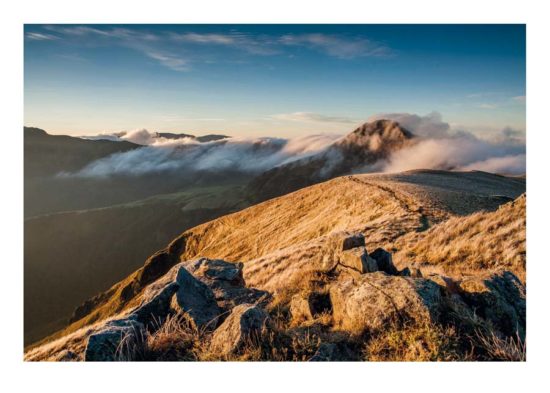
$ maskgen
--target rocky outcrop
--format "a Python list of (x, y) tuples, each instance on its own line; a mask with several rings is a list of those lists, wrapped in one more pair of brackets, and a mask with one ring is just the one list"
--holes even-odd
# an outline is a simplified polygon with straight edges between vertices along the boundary
[[(354, 342), (362, 338), (382, 335), (389, 330), (409, 327), (443, 325), (456, 320), (456, 326), (474, 335), (479, 331), (496, 333), (501, 337), (518, 337), (525, 340), (525, 288), (513, 273), (504, 271), (458, 280), (438, 274), (423, 275), (417, 267), (405, 268), (400, 271), (394, 266), (391, 253), (379, 248), (370, 254), (366, 251), (364, 238), (359, 234), (335, 234), (327, 243), (333, 250), (327, 253), (331, 261), (337, 260), (335, 268), (323, 272), (325, 279), (312, 287), (304, 288), (288, 300), (289, 332), (275, 330), (265, 309), (271, 296), (266, 292), (246, 287), (241, 263), (230, 263), (222, 260), (202, 258), (179, 263), (149, 286), (142, 296), (141, 304), (123, 318), (110, 321), (94, 329), (87, 342), (84, 359), (90, 361), (107, 361), (132, 359), (132, 349), (139, 345), (173, 313), (182, 315), (199, 331), (210, 359), (239, 359), (250, 347), (257, 348), (267, 336), (285, 343), (301, 330), (330, 326), (330, 330), (325, 330), (316, 350), (310, 348), (306, 359), (313, 361), (357, 360), (361, 357)], [(56, 360), (78, 360), (81, 354), (61, 351), (56, 356)]]
[(241, 304), (233, 309), (230, 315), (214, 333), (210, 344), (211, 352), (220, 356), (225, 356), (237, 353), (247, 344), (251, 344), (260, 338), (267, 325), (268, 315), (262, 308), (251, 304)]
[[(119, 360), (131, 355), (130, 351), (125, 351), (125, 347), (130, 348), (138, 344), (143, 338), (147, 331), (154, 331), (162, 324), (166, 317), (174, 313), (183, 315), (198, 331), (213, 331), (222, 322), (224, 317), (230, 312), (230, 317), (216, 330), (217, 344), (213, 344), (222, 353), (228, 354), (248, 339), (256, 336), (259, 330), (263, 329), (267, 315), (260, 307), (254, 305), (269, 297), (267, 292), (245, 287), (241, 263), (234, 264), (220, 260), (201, 258), (196, 260), (181, 262), (168, 271), (164, 276), (148, 286), (142, 297), (142, 302), (124, 318), (110, 321), (94, 329), (88, 338), (84, 356), (85, 360), (94, 361), (106, 361)], [(221, 342), (226, 339), (230, 340), (225, 345)]]

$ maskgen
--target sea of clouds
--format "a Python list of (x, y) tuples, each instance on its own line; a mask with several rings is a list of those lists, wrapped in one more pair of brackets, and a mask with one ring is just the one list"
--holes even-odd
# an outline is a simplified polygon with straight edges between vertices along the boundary
[(103, 135), (87, 138), (92, 139), (125, 140), (144, 146), (127, 152), (117, 153), (93, 162), (74, 175), (82, 177), (103, 177), (111, 175), (138, 175), (168, 171), (179, 171), (234, 170), (253, 173), (263, 171), (295, 160), (313, 155), (324, 150), (340, 137), (340, 135), (316, 135), (306, 136), (289, 139), (266, 137), (252, 138), (234, 137), (208, 142), (200, 142), (193, 138), (172, 139), (159, 137), (157, 133), (141, 130), (137, 130), (119, 136), (115, 135)]
[[(235, 170), (252, 173), (258, 173), (287, 163), (323, 152), (344, 135), (324, 134), (305, 136), (288, 139), (270, 137), (256, 138), (234, 137), (202, 143), (191, 137), (177, 139), (163, 138), (157, 133), (143, 129), (124, 133), (96, 135), (87, 139), (104, 139), (132, 142), (143, 146), (137, 149), (112, 155), (93, 162), (71, 176), (86, 177), (102, 177), (114, 175), (139, 175), (168, 171)], [(395, 120), (416, 136), (416, 143), (408, 148), (396, 151), (387, 159), (362, 170), (366, 172), (396, 172), (417, 169), (476, 170), (507, 174), (523, 174), (526, 170), (526, 157), (525, 138), (524, 133), (507, 128), (490, 135), (480, 136), (464, 130), (452, 128), (448, 123), (443, 121), (439, 113), (434, 112), (424, 116), (406, 113), (382, 113), (371, 117), (368, 121), (385, 118)]]

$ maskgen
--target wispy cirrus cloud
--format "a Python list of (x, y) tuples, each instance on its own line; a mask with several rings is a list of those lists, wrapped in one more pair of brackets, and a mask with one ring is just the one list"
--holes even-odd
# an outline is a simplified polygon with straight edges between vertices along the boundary
[[(253, 34), (232, 30), (225, 32), (173, 32), (159, 30), (151, 31), (124, 26), (120, 26), (60, 25), (45, 25), (25, 34), (29, 40), (39, 41), (52, 40), (68, 40), (89, 46), (98, 45), (118, 45), (138, 51), (165, 67), (178, 72), (191, 71), (193, 63), (221, 61), (228, 61), (227, 55), (236, 57), (240, 53), (263, 56), (296, 55), (294, 48), (314, 51), (323, 55), (343, 60), (349, 60), (360, 57), (384, 57), (394, 54), (390, 47), (361, 36), (350, 36), (338, 34), (315, 33), (303, 34)], [(222, 47), (236, 51), (220, 54), (216, 51), (196, 51), (198, 47), (209, 47)]]
[(493, 103), (480, 103), (482, 104), (478, 104), (478, 107), (482, 109), (494, 109), (498, 108), (498, 105)]
[(177, 71), (189, 71), (189, 62), (183, 58), (179, 56), (171, 54), (164, 54), (157, 51), (145, 50), (144, 53), (149, 57), (157, 61), (162, 65), (172, 70)]
[(55, 40), (59, 37), (49, 34), (34, 32), (27, 32), (25, 36), (27, 39), (39, 41), (42, 41)]
[(386, 46), (363, 37), (349, 37), (345, 36), (316, 33), (312, 34), (290, 34), (284, 35), (280, 38), (280, 42), (285, 45), (296, 46), (303, 46), (327, 54), (327, 55), (343, 59), (350, 59), (358, 57), (385, 57), (393, 54), (392, 50)]
[(183, 33), (175, 33), (170, 35), (173, 40), (177, 42), (196, 45), (212, 45), (229, 47), (252, 54), (261, 55), (274, 55), (282, 52), (277, 47), (277, 41), (271, 37), (264, 35), (256, 36), (235, 31), (223, 34), (221, 33), (197, 33), (193, 32)]
[(525, 95), (512, 96), (511, 92), (493, 92), (489, 91), (487, 92), (480, 92), (467, 95), (466, 97), (471, 104), (480, 109), (492, 110), (513, 105), (519, 105), (525, 103), (526, 98)]
[(295, 112), (291, 113), (287, 113), (271, 115), (270, 117), (274, 119), (287, 121), (308, 122), (330, 123), (353, 124), (357, 123), (357, 119), (347, 117), (337, 116), (329, 116), (321, 114), (309, 112)]

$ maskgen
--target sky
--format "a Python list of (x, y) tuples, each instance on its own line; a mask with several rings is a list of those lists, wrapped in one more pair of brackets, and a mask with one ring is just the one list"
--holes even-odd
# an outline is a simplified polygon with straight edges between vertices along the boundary
[(182, 132), (194, 134), (222, 133), (234, 136), (263, 136), (296, 137), (313, 134), (350, 132), (358, 125), (377, 115), (385, 113), (438, 114), (456, 130), (466, 130), (481, 135), (509, 129), (525, 133), (526, 56), (525, 25), (25, 25), (24, 34), (25, 100), (25, 125), (39, 127), (52, 134), (86, 135), (143, 129), (162, 132)]

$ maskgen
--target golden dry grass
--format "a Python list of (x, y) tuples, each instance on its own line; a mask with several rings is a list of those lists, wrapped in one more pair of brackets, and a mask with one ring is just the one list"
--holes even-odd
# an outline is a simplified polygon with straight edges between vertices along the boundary
[(423, 233), (406, 235), (397, 241), (396, 246), (399, 250), (393, 258), (397, 261), (409, 265), (414, 262), (421, 267), (428, 265), (434, 266), (448, 274), (454, 275), (471, 274), (477, 272), (504, 269), (512, 271), (525, 283), (526, 243), (526, 199), (524, 195), (515, 201), (504, 205), (494, 212), (478, 212), (466, 217), (454, 217), (445, 222), (435, 226)]
[[(244, 263), (244, 273), (247, 286), (270, 291), (274, 296), (270, 308), (278, 312), (279, 334), (271, 338), (273, 345), (253, 343), (243, 356), (248, 360), (304, 360), (299, 358), (310, 355), (315, 339), (293, 329), (288, 318), (288, 303), (293, 294), (305, 290), (322, 290), (324, 274), (330, 264), (334, 237), (342, 233), (363, 232), (369, 250), (379, 247), (398, 252), (393, 258), (399, 264), (417, 263), (423, 270), (440, 269), (447, 274), (503, 267), (509, 268), (524, 280), (525, 248), (525, 199), (521, 199), (494, 212), (478, 212), (468, 216), (468, 212), (494, 206), (494, 201), (481, 195), (477, 184), (470, 184), (467, 175), (437, 173), (439, 187), (421, 184), (430, 174), (420, 173), (420, 180), (408, 181), (392, 175), (370, 175), (346, 176), (300, 190), (209, 222), (184, 232), (169, 248), (185, 238), (184, 246), (178, 253), (179, 262), (201, 256)], [(446, 360), (453, 357), (452, 345), (453, 335), (446, 327), (416, 326), (409, 331), (388, 333), (373, 340), (365, 350), (371, 358), (406, 360), (410, 358)], [(123, 289), (139, 277), (141, 269), (109, 289), (89, 315), (44, 342), (63, 338), (27, 353), (28, 360), (47, 356), (47, 348), (70, 347), (73, 339), (77, 342), (85, 339), (81, 328), (129, 309), (142, 301), (145, 288), (141, 288), (131, 300), (124, 300), (121, 295)], [(173, 324), (166, 327), (175, 331), (161, 331), (148, 339), (149, 350), (159, 355), (175, 336), (184, 343), (195, 339), (186, 332), (182, 332)], [(311, 323), (316, 338), (332, 325), (327, 316), (322, 320)], [(500, 185), (491, 192), (500, 192), (507, 183), (507, 179), (495, 176), (492, 180)], [(209, 354), (195, 348), (192, 357), (213, 361)], [(274, 344), (290, 348), (286, 353), (272, 352)], [(391, 347), (400, 333), (400, 343), (409, 343), (406, 348)], [(488, 175), (476, 175), (475, 180), (486, 184)]]
[(438, 325), (425, 323), (427, 324), (411, 324), (403, 326), (399, 325), (391, 325), (386, 329), (378, 334), (370, 338), (366, 343), (363, 351), (364, 359), (370, 361), (441, 361), (468, 360), (467, 354), (460, 351), (460, 340), (457, 333), (453, 327), (443, 327)]

